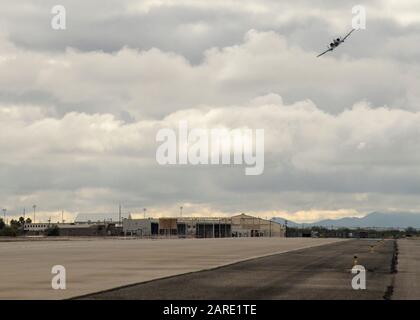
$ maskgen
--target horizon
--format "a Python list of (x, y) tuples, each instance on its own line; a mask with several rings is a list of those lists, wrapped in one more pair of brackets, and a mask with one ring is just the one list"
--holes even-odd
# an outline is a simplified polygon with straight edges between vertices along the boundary
[[(188, 218), (188, 217), (211, 218), (227, 218), (242, 214), (248, 215), (262, 219), (271, 220), (279, 219), (286, 220), (293, 223), (300, 224), (312, 224), (329, 220), (334, 221), (338, 221), (342, 219), (349, 219), (353, 218), (362, 219), (373, 214), (394, 215), (407, 215), (420, 216), (420, 212), (398, 211), (375, 211), (363, 214), (355, 215), (343, 216), (332, 218), (321, 218), (309, 221), (307, 220), (293, 220), (294, 213), (285, 214), (282, 216), (264, 216), (260, 214), (251, 212), (241, 212), (226, 214), (199, 215), (195, 213), (187, 214), (183, 213), (181, 217), (179, 213), (170, 215), (158, 213), (151, 211), (154, 213), (146, 215), (146, 219), (151, 218), (178, 218), (183, 217)], [(113, 212), (84, 212), (77, 213), (70, 219), (64, 215), (63, 216), (65, 223), (74, 223), (78, 215), (109, 215), (113, 214), (117, 215), (118, 211)], [(62, 218), (61, 213), (56, 213), (54, 217), (58, 219), (53, 219), (54, 215), (43, 214), (49, 217), (45, 220), (36, 218), (36, 223), (47, 223), (51, 217), (51, 223), (62, 223)], [(143, 219), (145, 213), (135, 212), (126, 212), (122, 211), (121, 215), (123, 219), (129, 216), (133, 219)], [(22, 217), (32, 219), (34, 217), (27, 213), (25, 216), (21, 215), (7, 216), (7, 222), (10, 223), (10, 220), (17, 220)], [(290, 215), (293, 218), (285, 218)], [(4, 218), (0, 216), (0, 220), (4, 220)], [(395, 227), (399, 227), (396, 224)]]

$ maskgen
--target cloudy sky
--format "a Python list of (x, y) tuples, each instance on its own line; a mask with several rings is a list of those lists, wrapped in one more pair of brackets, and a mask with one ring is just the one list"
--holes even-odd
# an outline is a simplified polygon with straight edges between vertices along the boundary
[[(420, 211), (420, 2), (415, 0), (363, 1), (308, 0), (290, 1), (262, 0), (111, 0), (12, 1), (0, 0), (0, 206), (6, 208), (9, 215), (17, 215), (36, 204), (39, 218), (56, 220), (63, 209), (68, 221), (78, 212), (116, 212), (121, 200), (124, 212), (140, 213), (145, 206), (150, 215), (177, 215), (181, 204), (186, 215), (226, 215), (245, 212), (265, 217), (281, 216), (298, 221), (362, 215), (372, 211)], [(265, 130), (265, 171), (261, 176), (245, 176), (243, 166), (159, 166), (155, 160), (157, 131), (161, 128), (176, 128), (179, 122), (187, 120), (191, 128), (248, 128)], [(317, 59), (316, 55), (324, 50), (332, 38), (345, 34), (351, 29), (352, 7), (358, 3), (367, 7), (367, 29), (355, 32), (347, 42), (333, 53)], [(59, 31), (51, 28), (51, 8), (57, 4), (65, 5), (67, 16), (67, 29)]]

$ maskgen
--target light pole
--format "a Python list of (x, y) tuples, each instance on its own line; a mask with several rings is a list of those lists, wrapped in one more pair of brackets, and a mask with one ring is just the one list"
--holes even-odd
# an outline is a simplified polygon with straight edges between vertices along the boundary
[(26, 208), (24, 208), (23, 211), (23, 220), (22, 227), (23, 229), (26, 222), (25, 218), (26, 220)]
[(36, 205), (35, 204), (31, 207), (33, 207), (34, 220), (33, 223), (37, 222), (36, 221)]
[(143, 207), (144, 219), (146, 218), (146, 210), (148, 209), (144, 208)]
[(286, 220), (284, 220), (285, 224), (285, 237), (289, 236), (287, 234), (288, 221)]
[[(185, 236), (187, 236), (187, 231), (188, 225), (187, 227), (187, 223), (186, 221), (184, 225), (185, 227)], [(182, 218), (182, 214), (183, 206), (180, 206), (180, 218)]]
[(8, 223), (6, 221), (6, 213), (7, 209), (3, 208), (2, 210), (4, 215), (4, 223)]
[(121, 215), (121, 203), (119, 203), (119, 224), (121, 225), (122, 224)]

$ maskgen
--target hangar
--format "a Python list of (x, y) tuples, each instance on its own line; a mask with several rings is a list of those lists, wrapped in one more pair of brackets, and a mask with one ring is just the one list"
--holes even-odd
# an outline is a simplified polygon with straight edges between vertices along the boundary
[(244, 214), (228, 217), (170, 217), (139, 219), (123, 219), (122, 223), (124, 235), (129, 235), (143, 237), (170, 237), (193, 238), (215, 238), (238, 237), (285, 237), (285, 226), (272, 220), (268, 220)]

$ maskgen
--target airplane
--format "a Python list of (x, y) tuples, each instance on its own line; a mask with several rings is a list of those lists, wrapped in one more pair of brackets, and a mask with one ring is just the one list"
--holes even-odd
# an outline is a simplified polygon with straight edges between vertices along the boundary
[(340, 45), (345, 42), (345, 41), (351, 34), (351, 33), (355, 31), (357, 29), (352, 29), (346, 36), (342, 38), (340, 37), (334, 40), (330, 44), (327, 50), (324, 52), (318, 55), (317, 57), (320, 57), (329, 52), (332, 51)]

